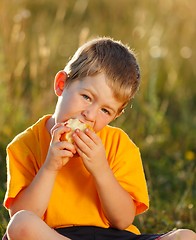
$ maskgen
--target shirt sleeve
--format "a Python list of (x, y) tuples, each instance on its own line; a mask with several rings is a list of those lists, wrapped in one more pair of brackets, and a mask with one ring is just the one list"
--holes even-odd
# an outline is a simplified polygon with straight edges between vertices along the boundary
[[(34, 161), (35, 158), (32, 152), (28, 146), (23, 139), (19, 138), (18, 140), (18, 138), (8, 145), (7, 150), (7, 159), (6, 157), (7, 163), (7, 189), (4, 200), (4, 205), (8, 210), (10, 206), (10, 205), (13, 200), (21, 190), (28, 186), (34, 177), (36, 173)], [(30, 144), (32, 144), (31, 141)]]

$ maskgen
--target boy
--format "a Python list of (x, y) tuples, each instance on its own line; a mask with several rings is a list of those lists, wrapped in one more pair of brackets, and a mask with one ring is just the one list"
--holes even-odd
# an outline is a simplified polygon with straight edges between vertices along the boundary
[[(7, 229), (8, 238), (16, 240), (37, 240), (96, 239), (100, 240), (115, 239), (160, 239), (173, 239), (177, 235), (183, 239), (187, 238), (194, 239), (195, 234), (189, 230), (177, 231), (167, 235), (139, 235), (138, 229), (132, 224), (135, 216), (147, 210), (149, 203), (145, 178), (139, 151), (135, 145), (122, 130), (108, 126), (110, 122), (121, 115), (126, 105), (133, 97), (139, 87), (140, 77), (139, 68), (132, 51), (121, 43), (108, 38), (99, 38), (88, 42), (80, 47), (63, 71), (58, 72), (55, 78), (54, 87), (58, 100), (54, 114), (45, 116), (32, 126), (17, 136), (7, 147), (8, 171), (8, 189), (4, 200), (5, 207), (9, 209), (11, 220)], [(83, 132), (78, 129), (72, 134), (74, 143), (61, 140), (61, 136), (71, 130), (64, 122), (72, 118), (78, 119), (82, 122), (91, 126), (93, 130), (87, 129)]]

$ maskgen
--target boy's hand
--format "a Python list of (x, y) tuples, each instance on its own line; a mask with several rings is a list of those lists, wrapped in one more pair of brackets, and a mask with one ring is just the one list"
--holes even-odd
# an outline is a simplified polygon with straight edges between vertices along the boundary
[(68, 162), (71, 157), (73, 157), (76, 152), (75, 147), (74, 145), (66, 141), (61, 141), (60, 139), (62, 134), (70, 131), (70, 128), (65, 126), (64, 124), (56, 124), (51, 130), (51, 140), (48, 152), (45, 163), (44, 164), (47, 169), (53, 171), (58, 171)]
[(105, 149), (103, 145), (101, 140), (94, 132), (87, 128), (84, 132), (83, 132), (78, 129), (74, 132), (73, 137), (76, 150), (79, 155), (82, 159), (84, 164), (87, 169), (94, 177), (99, 176), (99, 174), (104, 173), (104, 171), (106, 171), (110, 169), (106, 157)]

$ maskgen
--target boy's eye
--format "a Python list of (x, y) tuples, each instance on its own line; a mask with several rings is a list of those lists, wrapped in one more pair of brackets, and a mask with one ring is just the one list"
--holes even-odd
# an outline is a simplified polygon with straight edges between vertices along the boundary
[(106, 109), (103, 108), (102, 111), (106, 114), (110, 115), (110, 112)]
[(87, 100), (90, 101), (90, 97), (84, 94), (83, 93), (82, 97)]

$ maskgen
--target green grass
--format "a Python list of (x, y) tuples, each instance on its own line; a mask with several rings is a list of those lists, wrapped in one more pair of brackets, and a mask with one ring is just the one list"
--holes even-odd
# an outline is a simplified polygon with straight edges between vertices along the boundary
[[(95, 36), (110, 36), (130, 45), (137, 53), (142, 73), (142, 81), (140, 90), (132, 103), (127, 108), (124, 115), (113, 123), (123, 128), (140, 148), (148, 184), (151, 203), (151, 209), (146, 213), (137, 217), (136, 222), (143, 232), (157, 232), (168, 231), (174, 228), (181, 227), (196, 228), (196, 192), (194, 179), (196, 171), (196, 109), (195, 65), (196, 59), (195, 27), (196, 17), (194, 10), (196, 6), (195, 0), (181, 0), (167, 1), (103, 0), (51, 1), (29, 0), (13, 1), (1, 0), (0, 5), (0, 65), (0, 126), (0, 202), (3, 202), (6, 186), (5, 147), (14, 136), (36, 121), (43, 114), (52, 113), (56, 102), (56, 98), (53, 92), (53, 79), (57, 71), (63, 68), (70, 57), (81, 43)], [(0, 233), (2, 236), (8, 221), (8, 213), (0, 204)]]

